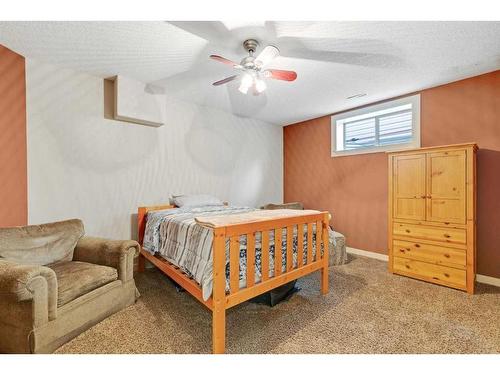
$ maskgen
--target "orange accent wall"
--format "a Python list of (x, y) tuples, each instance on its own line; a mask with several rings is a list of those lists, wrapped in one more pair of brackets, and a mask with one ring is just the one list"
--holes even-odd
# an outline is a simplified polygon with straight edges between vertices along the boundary
[[(348, 246), (380, 253), (387, 253), (387, 155), (382, 153), (348, 156), (331, 158), (330, 153), (330, 115), (284, 127), (284, 198), (286, 202), (302, 201), (305, 207), (331, 211), (333, 218), (332, 223), (336, 229), (346, 235)], [(479, 149), (477, 161), (478, 165), (478, 198), (477, 249), (478, 273), (494, 277), (500, 277), (500, 70), (490, 73), (421, 91), (421, 147), (470, 142), (477, 142)]]
[(25, 58), (0, 45), (0, 227), (22, 225), (27, 224), (27, 156), (26, 133), (26, 95), (25, 72)]

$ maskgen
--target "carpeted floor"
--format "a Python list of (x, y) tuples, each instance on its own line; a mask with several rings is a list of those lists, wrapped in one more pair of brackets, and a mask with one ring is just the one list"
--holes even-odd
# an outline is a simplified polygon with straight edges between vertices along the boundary
[[(319, 275), (315, 274), (299, 280), (300, 291), (289, 300), (272, 308), (247, 302), (227, 311), (227, 353), (500, 353), (500, 288), (479, 284), (475, 295), (471, 296), (459, 291), (389, 274), (385, 262), (362, 257), (352, 258), (349, 264), (332, 268), (330, 272), (331, 291), (326, 297), (319, 294)], [(103, 321), (60, 348), (56, 353), (209, 353), (211, 349), (211, 314), (187, 293), (178, 293), (171, 282), (157, 270), (149, 270), (135, 278), (142, 296), (136, 304)]]

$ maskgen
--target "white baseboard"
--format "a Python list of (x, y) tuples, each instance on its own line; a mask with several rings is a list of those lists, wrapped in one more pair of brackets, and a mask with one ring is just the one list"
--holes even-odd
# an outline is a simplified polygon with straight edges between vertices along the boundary
[(363, 256), (380, 260), (384, 261), (388, 261), (388, 255), (359, 249), (350, 247), (346, 247), (347, 254), (348, 253)]
[[(346, 247), (347, 254), (349, 253), (366, 257), (384, 261), (388, 261), (388, 255), (373, 252), (350, 247)], [(476, 274), (476, 282), (495, 286), (500, 287), (500, 278), (497, 278), (484, 275)]]
[(476, 282), (486, 284), (495, 286), (500, 287), (500, 278), (497, 278), (484, 275), (477, 274), (476, 277)]

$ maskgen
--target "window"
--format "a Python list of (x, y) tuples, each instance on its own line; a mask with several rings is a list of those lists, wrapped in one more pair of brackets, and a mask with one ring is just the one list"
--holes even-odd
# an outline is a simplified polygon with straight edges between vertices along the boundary
[(397, 150), (420, 147), (420, 94), (374, 105), (332, 116), (331, 121), (332, 156), (337, 156)]

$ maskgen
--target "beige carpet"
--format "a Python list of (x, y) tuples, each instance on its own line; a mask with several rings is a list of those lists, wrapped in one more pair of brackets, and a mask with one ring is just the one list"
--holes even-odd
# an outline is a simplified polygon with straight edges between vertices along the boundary
[[(500, 352), (500, 288), (478, 284), (477, 294), (472, 296), (459, 291), (389, 274), (385, 262), (357, 256), (348, 264), (331, 268), (330, 274), (331, 289), (327, 297), (319, 294), (319, 275), (311, 275), (298, 281), (301, 291), (289, 300), (274, 307), (245, 303), (227, 311), (227, 353), (496, 353)], [(170, 281), (156, 270), (150, 270), (137, 276), (137, 284), (142, 296), (136, 304), (103, 321), (59, 349), (57, 353), (209, 353), (211, 349), (211, 315), (205, 308), (186, 293), (178, 293)]]

